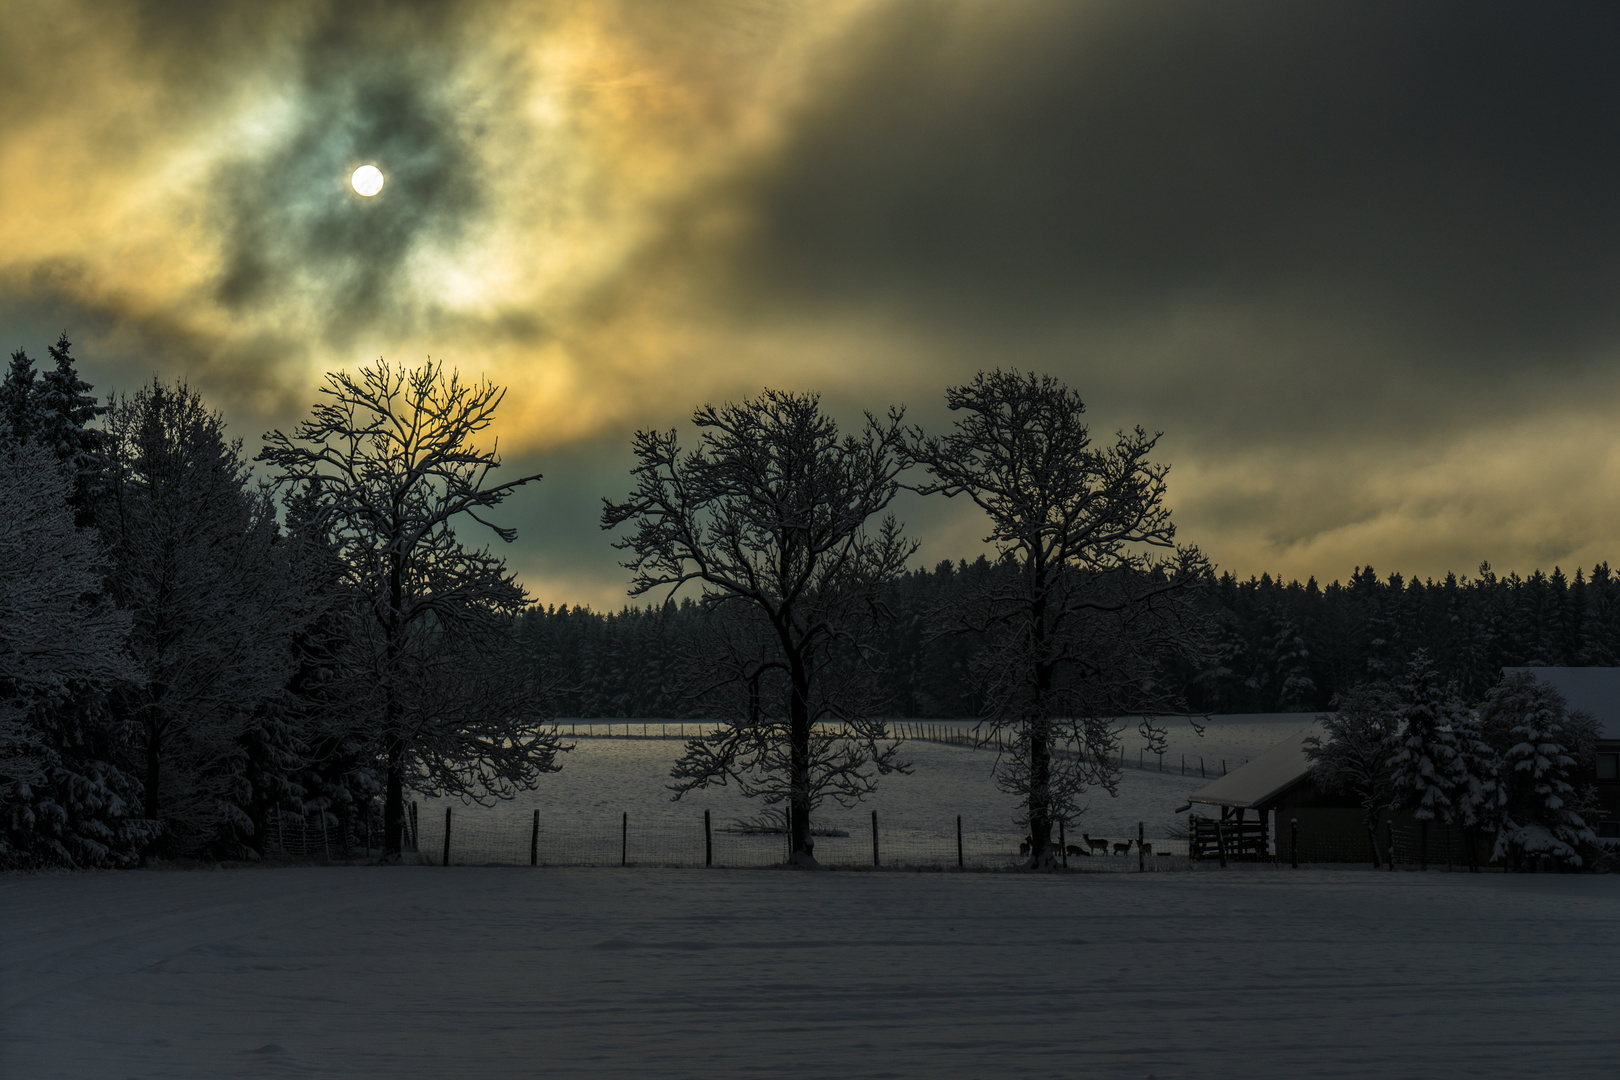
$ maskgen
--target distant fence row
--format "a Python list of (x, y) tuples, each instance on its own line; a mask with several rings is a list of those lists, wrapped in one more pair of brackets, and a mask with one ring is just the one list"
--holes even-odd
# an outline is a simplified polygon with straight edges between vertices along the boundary
[[(606, 867), (766, 867), (784, 864), (789, 852), (785, 833), (743, 832), (704, 815), (685, 819), (636, 820), (626, 813), (597, 822), (550, 825), (534, 810), (528, 822), (475, 807), (423, 808), (412, 802), (408, 822), (409, 857), (424, 864)], [(937, 831), (912, 827), (889, 828), (873, 813), (870, 829), (853, 829), (846, 835), (812, 835), (815, 859), (826, 866), (994, 870), (1011, 868), (1023, 862), (1019, 838), (1002, 831), (964, 827), (959, 818)], [(320, 820), (276, 813), (269, 822), (269, 848), (280, 857), (338, 862), (377, 856), (376, 837), (348, 838)], [(1104, 846), (1094, 854), (1082, 838), (1067, 837), (1066, 849), (1054, 853), (1069, 868), (1095, 872), (1137, 872), (1187, 868), (1184, 842), (1151, 840), (1145, 853), (1131, 837), (1096, 841)]]
[[(563, 720), (558, 727), (571, 738), (593, 738), (683, 740), (700, 737), (714, 730), (712, 724), (701, 722)], [(900, 740), (923, 741), (974, 749), (1004, 750), (1011, 740), (1003, 732), (976, 733), (971, 726), (911, 721), (889, 721), (888, 726), (892, 737)], [(1224, 776), (1229, 770), (1247, 762), (1248, 758), (1222, 759), (1195, 755), (1163, 753), (1150, 756), (1147, 748), (1140, 748), (1133, 759), (1122, 745), (1117, 763), (1119, 767), (1207, 778)], [(1061, 748), (1056, 753), (1073, 754)]]

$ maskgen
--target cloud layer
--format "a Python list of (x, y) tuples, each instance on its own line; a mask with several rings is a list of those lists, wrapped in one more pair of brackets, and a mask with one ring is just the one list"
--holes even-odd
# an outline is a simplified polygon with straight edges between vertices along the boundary
[[(1414, 573), (1590, 562), (1611, 557), (1620, 262), (1620, 205), (1610, 191), (1620, 160), (1620, 18), (1603, 6), (1405, 5), (856, 2), (520, 3), (18, 3), (0, 33), (15, 91), (0, 101), (0, 327), (8, 347), (39, 347), (65, 324), (101, 385), (129, 386), (156, 371), (199, 384), (245, 436), (295, 420), (327, 368), (434, 354), (511, 386), (502, 445), (548, 474), (543, 493), (512, 507), (527, 529), (512, 557), (541, 599), (611, 602), (624, 582), (594, 524), (598, 496), (621, 494), (629, 430), (677, 424), (693, 405), (770, 385), (821, 389), (843, 417), (900, 400), (936, 426), (943, 386), (993, 364), (1052, 370), (1082, 389), (1100, 427), (1139, 423), (1164, 430), (1182, 532), (1235, 571), (1342, 577), (1359, 563)], [(979, 526), (955, 506), (908, 506), (932, 559), (974, 552)], [(389, 185), (372, 201), (348, 190), (347, 175), (363, 161), (383, 167)]]

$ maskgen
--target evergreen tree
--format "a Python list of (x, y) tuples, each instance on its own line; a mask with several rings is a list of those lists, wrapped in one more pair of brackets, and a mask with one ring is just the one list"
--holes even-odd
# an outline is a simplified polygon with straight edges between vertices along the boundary
[(97, 503), (97, 517), (112, 557), (111, 589), (120, 606), (132, 615), (131, 651), (143, 670), (140, 682), (121, 695), (122, 705), (139, 726), (144, 772), (145, 817), (164, 822), (164, 849), (171, 854), (194, 852), (251, 826), (243, 806), (238, 752), (242, 738), (265, 703), (281, 693), (289, 667), (287, 642), (302, 617), (304, 601), (298, 581), (281, 560), (274, 510), (266, 494), (252, 484), (240, 444), (225, 437), (223, 419), (182, 383), (171, 388), (155, 381), (131, 397), (116, 400), (108, 416), (109, 483)]
[(124, 749), (124, 730), (105, 710), (103, 695), (138, 676), (123, 646), (131, 621), (102, 595), (98, 549), (92, 533), (75, 528), (68, 502), (69, 482), (53, 455), (35, 444), (0, 445), (0, 868), (45, 864), (110, 865), (122, 862), (142, 836), (130, 801), (136, 789), (118, 765)]
[(1406, 675), (1400, 686), (1399, 730), (1391, 753), (1390, 764), (1396, 806), (1409, 809), (1426, 830), (1426, 822), (1437, 820), (1449, 824), (1457, 819), (1456, 795), (1462, 783), (1455, 725), (1464, 708), (1444, 683), (1425, 650), (1419, 649), (1408, 664)]
[(1570, 746), (1582, 728), (1591, 729), (1590, 719), (1573, 721), (1561, 692), (1529, 671), (1507, 673), (1488, 696), (1482, 711), (1482, 734), (1498, 748), (1502, 762), (1502, 815), (1492, 859), (1510, 859), (1518, 866), (1542, 856), (1578, 868), (1597, 840), (1572, 803), (1577, 794), (1571, 781), (1577, 762)]
[(79, 378), (65, 331), (49, 349), (54, 365), (39, 381), (35, 395), (36, 439), (51, 450), (70, 470), (74, 486), (71, 499), (80, 526), (92, 524), (94, 517), (92, 504), (106, 466), (103, 450), (103, 433), (88, 425), (108, 411), (89, 392), (93, 387)]
[(36, 374), (33, 360), (20, 348), (12, 353), (6, 376), (0, 384), (0, 421), (7, 439), (17, 442), (33, 442), (37, 425)]

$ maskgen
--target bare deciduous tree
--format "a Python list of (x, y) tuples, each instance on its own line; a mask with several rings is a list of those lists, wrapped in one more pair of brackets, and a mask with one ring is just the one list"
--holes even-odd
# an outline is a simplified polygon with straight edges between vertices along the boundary
[[(1117, 739), (1111, 717), (1122, 711), (1152, 711), (1168, 703), (1158, 664), (1167, 653), (1198, 654), (1204, 630), (1189, 593), (1208, 579), (1208, 563), (1196, 548), (1175, 546), (1175, 529), (1164, 501), (1167, 467), (1149, 461), (1158, 436), (1120, 432), (1111, 447), (1093, 444), (1080, 396), (1052, 377), (995, 370), (947, 391), (947, 406), (962, 414), (947, 437), (931, 437), (912, 429), (912, 454), (935, 478), (916, 487), (923, 494), (965, 495), (985, 511), (1007, 572), (995, 574), (950, 616), (954, 626), (986, 634), (986, 645), (974, 664), (986, 692), (986, 724), (1013, 736), (997, 772), (1003, 788), (1020, 796), (1032, 840), (1031, 866), (1050, 866), (1052, 826), (1080, 811), (1078, 799), (1090, 786), (1115, 791)], [(1162, 739), (1162, 730), (1144, 723), (1144, 734)]]
[(558, 769), (559, 739), (549, 716), (546, 681), (512, 650), (508, 624), (527, 602), (524, 590), (489, 549), (468, 550), (454, 532), (457, 520), (466, 517), (510, 543), (516, 532), (482, 516), (539, 474), (493, 484), (490, 474), (502, 463), (495, 447), (481, 449), (475, 442), (489, 427), (505, 391), (485, 381), (469, 382), (435, 362), (408, 369), (381, 361), (354, 374), (332, 373), (312, 414), (291, 436), (270, 432), (260, 457), (278, 468), (277, 483), (305, 491), (340, 563), (342, 580), (355, 604), (355, 647), (349, 663), (370, 678), (381, 752), (386, 761), (385, 851), (396, 858), (402, 848), (406, 785), (425, 794), (454, 794), (482, 801), (533, 787), (542, 773)]
[(869, 414), (862, 434), (842, 437), (815, 395), (765, 391), (758, 399), (697, 409), (692, 420), (701, 433), (701, 447), (682, 454), (675, 432), (638, 432), (634, 440), (636, 489), (626, 503), (605, 502), (603, 528), (632, 527), (618, 547), (631, 553), (632, 595), (699, 582), (712, 631), (689, 688), (716, 707), (727, 724), (717, 735), (691, 741), (674, 772), (676, 793), (735, 780), (746, 794), (786, 805), (792, 860), (814, 866), (809, 815), (825, 794), (851, 804), (872, 790), (880, 775), (904, 770), (864, 680), (863, 625), (882, 617), (876, 593), (899, 573), (914, 548), (891, 516), (869, 533), (866, 523), (887, 508), (899, 490), (897, 476), (906, 463), (899, 413), (880, 421)]

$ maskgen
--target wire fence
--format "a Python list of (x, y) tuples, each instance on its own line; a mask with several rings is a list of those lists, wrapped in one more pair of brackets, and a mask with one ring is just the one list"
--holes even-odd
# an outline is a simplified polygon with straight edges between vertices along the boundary
[[(527, 823), (475, 806), (448, 806), (440, 814), (413, 802), (408, 810), (406, 859), (428, 865), (583, 867), (759, 868), (785, 865), (789, 855), (788, 837), (782, 832), (743, 831), (703, 815), (686, 820), (637, 820), (627, 812), (595, 822), (550, 826), (536, 810)], [(813, 855), (822, 866), (845, 868), (1000, 870), (1015, 868), (1027, 862), (1027, 847), (1005, 831), (963, 827), (959, 819), (937, 830), (909, 826), (889, 827), (872, 814), (870, 831), (812, 832)], [(1143, 848), (1134, 840), (1107, 841), (1099, 852), (1077, 838), (1054, 848), (1054, 859), (1074, 871), (1120, 873), (1188, 869), (1184, 841), (1151, 841)], [(270, 852), (278, 857), (314, 861), (350, 861), (374, 857), (380, 853), (369, 835), (361, 842), (341, 836), (317, 814), (308, 819), (277, 813), (268, 827)]]

